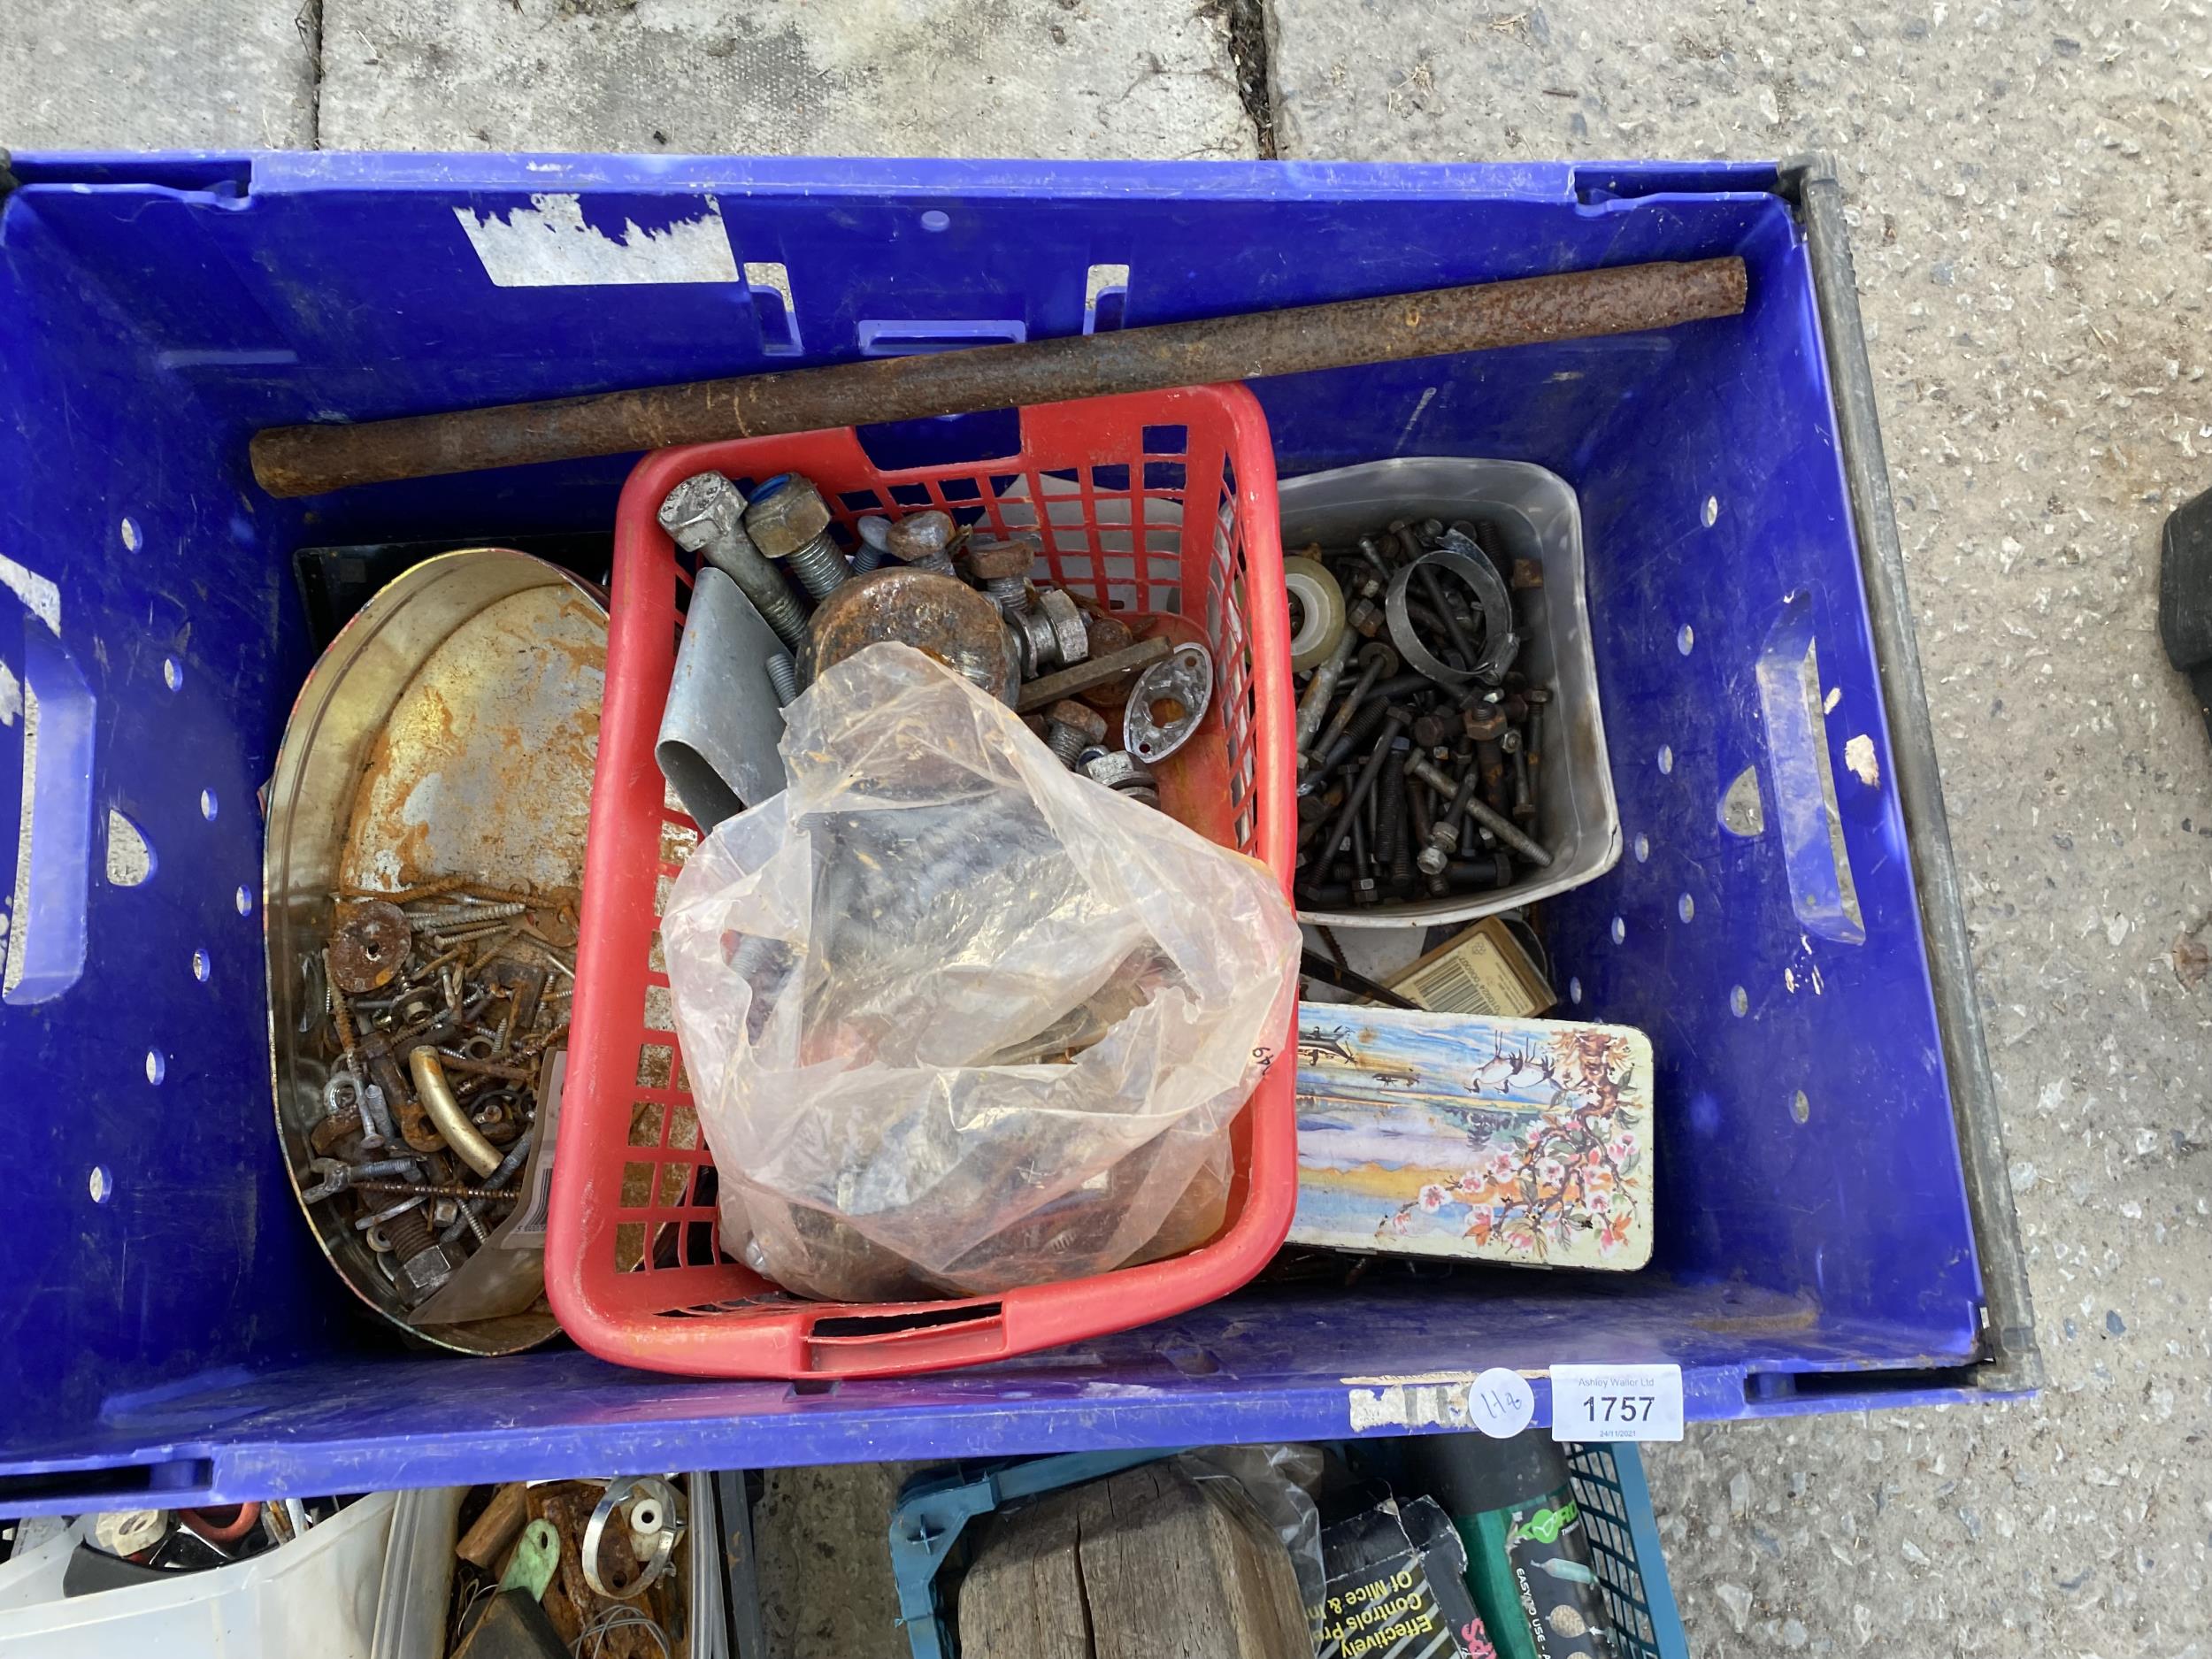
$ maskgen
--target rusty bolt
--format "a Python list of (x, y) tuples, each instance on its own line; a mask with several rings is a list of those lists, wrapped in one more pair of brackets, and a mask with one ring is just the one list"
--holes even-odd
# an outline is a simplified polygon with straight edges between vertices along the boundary
[(1041, 550), (1041, 543), (1033, 536), (1019, 536), (1010, 540), (972, 544), (966, 556), (970, 572), (987, 597), (1009, 619), (1029, 605), (1028, 575)]
[(782, 575), (764, 557), (744, 528), (745, 498), (728, 477), (709, 471), (682, 480), (670, 492), (658, 511), (658, 521), (679, 546), (697, 555), (733, 579), (787, 645), (795, 645), (805, 636), (805, 612)]
[(1379, 634), (1385, 625), (1384, 611), (1369, 598), (1362, 597), (1352, 605), (1348, 612), (1348, 625), (1363, 637), (1372, 641)]
[(904, 518), (891, 526), (886, 535), (885, 550), (892, 557), (908, 565), (947, 575), (955, 574), (948, 550), (957, 531), (950, 514), (933, 509)]
[(768, 558), (783, 562), (810, 595), (819, 602), (854, 575), (849, 564), (829, 535), (830, 510), (813, 483), (798, 474), (786, 474), (770, 480), (756, 492), (744, 514), (744, 527), (760, 551)]
[(1047, 724), (1045, 740), (1052, 753), (1066, 766), (1072, 770), (1084, 749), (1101, 743), (1108, 733), (1107, 722), (1102, 715), (1085, 704), (1069, 699), (1053, 704), (1044, 712)]

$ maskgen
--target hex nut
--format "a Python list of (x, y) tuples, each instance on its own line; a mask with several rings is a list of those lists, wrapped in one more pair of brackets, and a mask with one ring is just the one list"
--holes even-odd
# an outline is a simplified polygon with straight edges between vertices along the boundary
[(443, 1245), (434, 1245), (428, 1248), (418, 1251), (400, 1263), (399, 1273), (402, 1280), (418, 1299), (426, 1296), (445, 1284), (455, 1270), (456, 1264)]
[(682, 480), (669, 492), (656, 515), (664, 530), (686, 551), (697, 553), (715, 539), (734, 534), (742, 534), (742, 519), (746, 506), (745, 496), (726, 475), (708, 471)]
[(1463, 714), (1463, 727), (1467, 736), (1476, 741), (1490, 741), (1498, 740), (1507, 728), (1504, 714), (1493, 704), (1468, 708)]
[(743, 526), (762, 554), (772, 559), (782, 559), (810, 544), (826, 531), (832, 519), (829, 509), (813, 483), (799, 474), (785, 474), (756, 494), (744, 513)]
[(1092, 780), (1119, 793), (1154, 788), (1157, 780), (1151, 770), (1125, 750), (1111, 750), (1085, 764), (1082, 770)]
[(1046, 588), (1040, 593), (1036, 607), (1049, 626), (1059, 666), (1071, 666), (1087, 660), (1089, 649), (1088, 634), (1081, 611), (1071, 595), (1059, 588)]

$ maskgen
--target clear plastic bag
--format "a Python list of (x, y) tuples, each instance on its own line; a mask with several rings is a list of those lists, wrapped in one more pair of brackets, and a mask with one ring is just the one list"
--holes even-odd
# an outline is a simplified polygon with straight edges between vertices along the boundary
[(723, 824), (694, 852), (675, 884), (661, 927), (685, 1063), (718, 1173), (725, 1247), (799, 1294), (859, 1301), (994, 1293), (1172, 1255), (1202, 1243), (1220, 1227), (1231, 1172), (1227, 1130), (1291, 1023), (1300, 934), (1279, 886), (1264, 867), (1063, 767), (1010, 710), (917, 650), (880, 643), (829, 667), (787, 712), (787, 792)]

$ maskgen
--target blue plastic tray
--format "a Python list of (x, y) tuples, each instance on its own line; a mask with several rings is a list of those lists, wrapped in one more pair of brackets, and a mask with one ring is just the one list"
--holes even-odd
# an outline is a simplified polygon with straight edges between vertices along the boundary
[[(891, 1517), (889, 1547), (901, 1615), (913, 1659), (959, 1659), (955, 1622), (940, 1590), (940, 1574), (970, 1525), (1010, 1503), (1104, 1477), (1173, 1452), (1072, 1454), (975, 1469), (932, 1471), (909, 1481)], [(1569, 1445), (1566, 1455), (1603, 1595), (1630, 1659), (1687, 1659), (1687, 1646), (1670, 1582), (1640, 1455), (1632, 1443)]]
[[(1432, 1420), (1458, 1422), (1450, 1378), (1566, 1360), (1674, 1360), (1697, 1419), (2017, 1391), (2035, 1376), (2027, 1307), (1833, 181), (1768, 165), (1234, 166), (304, 154), (295, 156), (19, 156), (0, 231), (0, 660), (37, 703), (40, 734), (28, 859), (0, 885), (11, 921), (0, 1048), (10, 1133), (0, 1145), (0, 1509), (52, 1509), (154, 1489), (181, 1502), (643, 1468), (967, 1456), (1235, 1440), (1342, 1438), (1378, 1378), (1426, 1376)], [(484, 1363), (405, 1352), (356, 1319), (299, 1218), (271, 1126), (256, 796), (310, 648), (288, 561), (296, 545), (587, 529), (610, 523), (623, 457), (273, 503), (250, 482), (245, 442), (263, 424), (407, 412), (834, 359), (954, 339), (1043, 335), (1596, 265), (1732, 252), (1749, 262), (1748, 312), (1670, 332), (1258, 382), (1286, 474), (1417, 451), (1525, 459), (1555, 470), (1579, 493), (1605, 718), (1630, 856), (1550, 909), (1555, 960), (1580, 1011), (1645, 1026), (1658, 1050), (1660, 1240), (1653, 1268), (1622, 1283), (1505, 1273), (1453, 1285), (1263, 1287), (1159, 1327), (968, 1374), (839, 1385), (695, 1382), (623, 1372), (568, 1350)], [(885, 457), (998, 452), (1003, 416), (872, 429)], [(1724, 828), (1722, 795), (1747, 767), (1762, 792), (1763, 833)], [(108, 872), (117, 814), (151, 849), (143, 881)], [(678, 280), (584, 284), (578, 241), (615, 244), (621, 275)], [(0, 720), (0, 778), (15, 778), (28, 721)], [(0, 849), (17, 848), (23, 790), (0, 785)], [(1843, 766), (1844, 741), (1864, 734), (1878, 782)]]

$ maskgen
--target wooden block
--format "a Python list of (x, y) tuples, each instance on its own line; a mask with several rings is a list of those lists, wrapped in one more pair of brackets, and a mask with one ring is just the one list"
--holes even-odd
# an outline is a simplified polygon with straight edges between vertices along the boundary
[(1310, 1654), (1308, 1627), (1286, 1548), (1232, 1480), (1194, 1481), (1171, 1462), (1138, 1468), (1010, 1512), (995, 1519), (958, 1595), (963, 1659), (1277, 1659)]
[(958, 1618), (963, 1659), (1094, 1659), (1078, 1554), (1078, 1490), (1041, 1499), (996, 1521), (958, 1592)]
[(460, 1540), (456, 1551), (459, 1558), (489, 1572), (526, 1523), (527, 1485), (515, 1481), (500, 1486), (485, 1509)]

